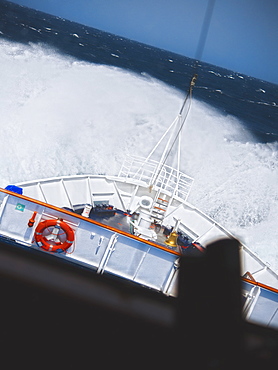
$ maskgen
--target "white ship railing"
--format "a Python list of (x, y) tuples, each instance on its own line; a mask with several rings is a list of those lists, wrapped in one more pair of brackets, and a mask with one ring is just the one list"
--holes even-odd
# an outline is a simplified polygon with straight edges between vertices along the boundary
[[(38, 249), (44, 252), (35, 241), (35, 228), (44, 220), (62, 220), (74, 231), (74, 242), (65, 253), (54, 253), (58, 257), (68, 259), (87, 266), (93, 269), (100, 274), (107, 273), (115, 275), (162, 292), (167, 295), (177, 295), (176, 283), (178, 266), (179, 253), (149, 241), (141, 239), (124, 231), (113, 228), (69, 211), (4, 189), (0, 189), (0, 237), (28, 248)], [(33, 227), (29, 225), (32, 216), (34, 222)]]
[[(105, 200), (116, 208), (124, 211), (137, 209), (137, 207), (142, 195), (148, 195), (149, 191), (146, 187), (146, 183), (142, 181), (129, 179), (122, 177), (118, 177), (95, 175), (77, 175), (63, 177), (42, 179), (24, 183), (16, 184), (23, 188), (23, 194), (31, 198), (60, 207), (73, 208), (73, 205), (90, 204), (94, 201), (101, 201)], [(218, 223), (193, 205), (186, 203), (181, 199), (175, 206), (170, 208), (164, 224), (174, 225), (180, 219), (179, 229), (196, 241), (205, 246), (211, 241), (225, 237), (234, 237), (231, 233)], [(240, 252), (242, 263), (242, 275), (248, 270), (254, 277), (254, 278), (262, 283), (278, 288), (278, 282), (277, 273), (256, 254), (245, 245), (243, 243)]]
[(146, 159), (141, 157), (133, 156), (125, 159), (118, 176), (124, 178), (134, 179), (139, 181), (143, 181), (149, 185), (155, 186), (166, 192), (183, 200), (187, 199), (191, 189), (194, 179), (188, 176), (182, 172), (172, 167), (165, 164), (162, 165), (157, 161), (150, 159)]
[[(45, 219), (63, 219), (74, 231), (74, 243), (65, 253), (54, 254), (58, 257), (70, 260), (94, 269), (99, 274), (107, 273), (115, 275), (162, 292), (168, 295), (177, 295), (177, 279), (179, 263), (179, 254), (151, 242), (99, 223), (55, 206), (1, 189), (0, 190), (0, 240), (4, 237), (6, 242), (16, 243), (26, 248), (40, 249), (34, 241), (34, 233), (38, 224)], [(249, 321), (277, 328), (278, 324), (278, 290), (257, 282), (243, 279), (243, 292), (246, 299), (244, 310), (244, 315)], [(29, 227), (30, 218), (34, 216), (36, 211), (35, 223), (33, 227)]]

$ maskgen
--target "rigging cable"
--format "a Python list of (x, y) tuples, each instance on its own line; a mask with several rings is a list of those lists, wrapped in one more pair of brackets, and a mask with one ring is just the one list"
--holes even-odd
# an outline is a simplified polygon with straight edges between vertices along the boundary
[[(198, 62), (202, 57), (204, 50), (210, 26), (213, 13), (216, 0), (208, 0), (206, 11), (204, 17), (200, 34), (196, 50), (195, 57), (195, 67), (194, 65), (195, 72), (190, 82), (190, 86), (189, 87), (188, 92), (179, 113), (180, 117), (181, 116), (185, 106), (189, 97), (189, 104), (188, 109), (182, 121), (180, 128), (172, 145), (167, 155), (167, 159), (172, 149), (174, 144), (184, 125), (186, 119), (188, 115), (190, 109), (192, 97), (192, 90), (195, 85), (198, 76), (197, 72)], [(165, 159), (164, 165), (166, 161)]]
[(201, 59), (203, 54), (209, 29), (216, 0), (209, 0), (207, 6), (207, 7), (204, 18), (200, 35), (199, 40), (197, 46), (195, 57), (196, 62)]
[(195, 55), (195, 64), (194, 66), (195, 72), (190, 82), (189, 88), (179, 113), (179, 117), (181, 117), (187, 101), (189, 98), (189, 103), (187, 111), (182, 120), (180, 126), (176, 135), (172, 143), (170, 148), (166, 154), (165, 157), (158, 170), (155, 177), (150, 185), (150, 191), (157, 180), (171, 152), (180, 134), (183, 127), (191, 106), (192, 96), (192, 90), (196, 82), (198, 76), (197, 72), (198, 62), (202, 57), (204, 50), (209, 30), (213, 12), (216, 0), (208, 0), (207, 6), (198, 42)]
[[(192, 100), (192, 91), (197, 79), (197, 74), (194, 74), (190, 82), (187, 94), (182, 106), (178, 115), (178, 118), (181, 119), (181, 123), (179, 128), (171, 145), (164, 158), (162, 163), (160, 164), (160, 168), (158, 169), (155, 177), (150, 185), (150, 191), (153, 187), (153, 186), (156, 182), (165, 164), (174, 146), (181, 132), (189, 112)], [(189, 102), (187, 110), (183, 117), (182, 118), (183, 111), (188, 100), (189, 98)]]

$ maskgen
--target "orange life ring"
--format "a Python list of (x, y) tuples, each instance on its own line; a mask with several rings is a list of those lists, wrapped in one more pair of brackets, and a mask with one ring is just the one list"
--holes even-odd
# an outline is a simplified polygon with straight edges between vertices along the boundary
[[(38, 245), (42, 248), (47, 251), (54, 252), (63, 252), (67, 250), (72, 244), (74, 240), (74, 233), (70, 226), (64, 222), (60, 219), (56, 220), (47, 220), (40, 222), (36, 228), (34, 235), (35, 240)], [(44, 232), (47, 229), (51, 227), (52, 229), (48, 234)], [(60, 239), (61, 235), (64, 235), (62, 239), (66, 239), (62, 242)]]

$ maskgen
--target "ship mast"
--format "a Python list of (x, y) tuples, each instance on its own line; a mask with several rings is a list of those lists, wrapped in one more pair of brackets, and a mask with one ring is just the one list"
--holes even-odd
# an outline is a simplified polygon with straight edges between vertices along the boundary
[[(181, 134), (190, 109), (192, 97), (192, 91), (197, 79), (197, 74), (194, 74), (190, 82), (187, 94), (184, 100), (181, 108), (177, 116), (145, 159), (140, 157), (133, 156), (127, 158), (123, 164), (118, 176), (124, 178), (134, 179), (139, 187), (140, 183), (144, 188), (149, 190), (150, 196), (144, 194), (132, 209), (128, 209), (131, 213), (138, 212), (138, 219), (131, 222), (134, 227), (134, 234), (146, 239), (156, 240), (158, 234), (150, 227), (154, 223), (157, 225), (162, 225), (174, 198), (174, 197), (186, 201), (193, 183), (193, 179), (180, 171), (181, 153)], [(164, 148), (159, 160), (150, 158), (156, 154), (156, 158), (160, 148)], [(174, 162), (170, 164), (170, 159)], [(176, 168), (175, 166), (175, 160), (177, 163)]]
[[(164, 133), (161, 138), (146, 158), (145, 162), (146, 164), (157, 150), (164, 140), (168, 135), (168, 139), (165, 145), (163, 152), (150, 180), (149, 186), (151, 191), (156, 183), (171, 153), (176, 152), (176, 156), (177, 166), (176, 168), (179, 173), (180, 169), (181, 147), (181, 137), (182, 131), (190, 109), (192, 98), (192, 91), (197, 79), (197, 74), (194, 74), (190, 82), (187, 94), (184, 100), (181, 108), (178, 115), (169, 127)], [(176, 158), (172, 158), (173, 161)]]
[(186, 201), (190, 191), (194, 179), (180, 171), (181, 163), (181, 149), (182, 141), (181, 136), (184, 125), (189, 113), (192, 99), (192, 91), (197, 79), (197, 74), (194, 74), (190, 82), (187, 93), (180, 110), (177, 116), (165, 132), (146, 158), (143, 158), (135, 156), (127, 157), (124, 162), (118, 175), (118, 177), (133, 179), (138, 183), (140, 183), (148, 189), (152, 199), (149, 211), (152, 217), (158, 219), (161, 224), (167, 213), (167, 210), (175, 197)]

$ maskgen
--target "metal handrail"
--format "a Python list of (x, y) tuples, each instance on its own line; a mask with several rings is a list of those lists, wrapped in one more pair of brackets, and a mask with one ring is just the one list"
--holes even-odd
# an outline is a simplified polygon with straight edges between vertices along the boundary
[[(182, 172), (168, 165), (164, 164), (160, 170), (159, 168), (159, 174), (156, 179), (154, 185), (184, 200), (186, 200), (189, 194), (191, 187), (193, 183), (194, 179)], [(149, 186), (152, 182), (155, 174), (159, 165), (159, 162), (151, 159), (146, 159), (141, 157), (134, 156), (126, 158), (124, 162), (119, 173), (118, 177), (128, 178), (132, 178), (141, 181), (146, 182)]]

